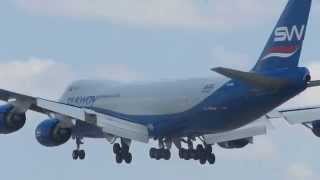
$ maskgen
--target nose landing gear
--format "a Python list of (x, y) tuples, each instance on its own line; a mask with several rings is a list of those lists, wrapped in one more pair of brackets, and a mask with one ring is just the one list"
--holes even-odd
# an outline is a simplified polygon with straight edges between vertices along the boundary
[(73, 160), (78, 160), (76, 159), (84, 160), (86, 155), (85, 150), (81, 150), (80, 148), (80, 144), (81, 145), (83, 144), (82, 139), (83, 138), (78, 137), (74, 138), (76, 139), (76, 142), (77, 148), (72, 152), (72, 156)]

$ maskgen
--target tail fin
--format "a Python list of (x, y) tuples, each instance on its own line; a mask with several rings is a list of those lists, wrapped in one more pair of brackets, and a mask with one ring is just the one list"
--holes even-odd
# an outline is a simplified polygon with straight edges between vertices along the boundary
[(311, 6), (313, 0), (289, 0), (289, 1), (277, 24), (268, 41), (259, 59), (253, 70), (257, 72), (266, 71), (274, 69), (290, 68), (298, 66), (299, 61), (306, 30)]

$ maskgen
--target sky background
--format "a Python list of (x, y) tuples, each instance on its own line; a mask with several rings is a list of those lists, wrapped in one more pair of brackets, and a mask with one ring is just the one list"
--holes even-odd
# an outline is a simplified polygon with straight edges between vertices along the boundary
[[(261, 51), (275, 23), (287, 1), (283, 0), (229, 0), (223, 1), (213, 0), (7, 0), (1, 0), (0, 5), (0, 83), (2, 88), (52, 99), (57, 99), (69, 82), (79, 79), (108, 79), (126, 82), (139, 81), (153, 81), (173, 79), (186, 79), (192, 77), (207, 77), (216, 76), (209, 69), (216, 66), (224, 66), (243, 70), (247, 70), (253, 66)], [(62, 180), (79, 179), (146, 179), (161, 180), (165, 179), (204, 180), (214, 179), (305, 180), (315, 180), (320, 178), (320, 165), (319, 160), (320, 140), (304, 127), (299, 126), (289, 127), (282, 119), (275, 122), (276, 129), (267, 136), (256, 137), (254, 144), (240, 150), (225, 150), (214, 146), (218, 162), (213, 166), (201, 166), (198, 162), (178, 160), (175, 149), (172, 161), (155, 161), (148, 158), (148, 150), (152, 146), (134, 142), (132, 149), (134, 160), (131, 165), (117, 165), (112, 154), (112, 146), (104, 140), (94, 140), (86, 139), (83, 147), (87, 152), (86, 161), (73, 161), (70, 155), (76, 144), (71, 139), (67, 144), (54, 148), (46, 148), (37, 143), (34, 134), (35, 126), (47, 117), (33, 113), (28, 113), (29, 121), (23, 129), (11, 135), (1, 135), (0, 160), (1, 178), (6, 179)], [(301, 62), (301, 66), (306, 66), (310, 68), (314, 79), (320, 79), (319, 38), (320, 1), (315, 0), (313, 6)], [(319, 104), (320, 97), (319, 89), (312, 89), (284, 106), (310, 105)]]

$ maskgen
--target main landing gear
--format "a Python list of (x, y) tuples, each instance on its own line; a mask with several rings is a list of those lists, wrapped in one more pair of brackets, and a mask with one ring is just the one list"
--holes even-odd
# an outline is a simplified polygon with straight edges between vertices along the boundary
[(179, 155), (180, 159), (188, 160), (192, 159), (195, 160), (199, 160), (200, 164), (204, 165), (207, 161), (210, 164), (214, 164), (215, 162), (215, 156), (212, 152), (212, 147), (208, 145), (206, 145), (204, 146), (199, 144), (196, 149), (185, 149), (183, 148), (179, 149)]
[(72, 156), (73, 160), (78, 160), (76, 159), (84, 160), (86, 155), (84, 150), (82, 150), (80, 149), (80, 145), (84, 144), (83, 143), (80, 137), (76, 137), (75, 140), (76, 138), (76, 142), (77, 148), (73, 151)]
[[(199, 161), (201, 165), (206, 164), (207, 161), (210, 164), (214, 164), (216, 159), (214, 153), (212, 153), (212, 146), (204, 143), (203, 144), (198, 144), (196, 148), (194, 150), (193, 146), (193, 142), (195, 139), (188, 138), (187, 140), (183, 139), (159, 139), (159, 148), (151, 148), (149, 152), (149, 155), (151, 159), (159, 160), (163, 159), (164, 160), (170, 160), (171, 156), (171, 154), (170, 150), (172, 146), (173, 142), (179, 151), (179, 155), (180, 159), (189, 160), (193, 159)], [(186, 149), (182, 147), (182, 143), (186, 143), (189, 147)]]
[[(195, 149), (192, 142), (196, 140), (194, 137), (193, 139), (189, 138), (187, 140), (183, 139), (167, 139), (163, 138), (158, 140), (158, 144), (159, 142), (158, 148), (151, 148), (149, 152), (150, 159), (161, 160), (171, 160), (171, 152), (170, 152), (173, 142), (179, 151), (179, 155), (180, 159), (187, 160), (194, 160), (199, 161), (202, 165), (207, 163), (210, 164), (214, 164), (216, 159), (214, 153), (212, 153), (212, 146), (207, 144), (202, 140), (203, 144), (198, 144)], [(123, 138), (122, 137), (120, 143), (115, 143), (113, 146), (113, 152), (115, 156), (116, 163), (120, 164), (124, 162), (128, 164), (132, 163), (132, 155), (130, 151), (131, 140)], [(85, 159), (86, 154), (84, 150), (79, 148), (83, 143), (81, 137), (76, 136), (75, 139), (77, 147), (73, 152), (72, 156), (74, 160), (80, 159), (81, 160)], [(187, 144), (187, 148), (182, 147), (182, 143)]]
[(207, 161), (210, 164), (214, 164), (216, 159), (214, 153), (212, 153), (212, 146), (204, 143), (203, 145), (199, 144), (197, 146), (194, 150), (193, 145), (193, 143), (191, 139), (189, 137), (187, 141), (182, 141), (182, 142), (186, 142), (188, 144), (188, 148), (186, 149), (181, 146), (181, 142), (180, 142), (178, 146), (177, 146), (179, 150), (179, 157), (180, 159), (189, 160), (196, 160), (200, 162), (200, 164), (204, 165)]
[(115, 155), (116, 162), (119, 164), (121, 164), (123, 161), (129, 164), (132, 162), (132, 155), (129, 151), (130, 141), (128, 140), (121, 139), (121, 146), (119, 143), (115, 143), (113, 146), (113, 151)]
[(171, 154), (170, 150), (172, 145), (172, 141), (170, 140), (165, 140), (161, 139), (160, 141), (159, 139), (159, 148), (151, 148), (149, 152), (149, 155), (151, 159), (161, 160), (162, 159), (166, 160), (170, 160), (171, 156)]

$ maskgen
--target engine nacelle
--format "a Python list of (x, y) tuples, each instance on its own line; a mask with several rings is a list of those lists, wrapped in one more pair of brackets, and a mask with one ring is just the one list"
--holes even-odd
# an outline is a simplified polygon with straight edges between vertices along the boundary
[(37, 140), (41, 145), (49, 147), (62, 145), (63, 144), (67, 142), (70, 139), (72, 131), (70, 128), (63, 128), (59, 127), (59, 125), (60, 121), (56, 119), (49, 119), (42, 122), (38, 125), (36, 129), (35, 134)]
[(14, 110), (14, 106), (10, 104), (8, 104), (0, 106), (0, 134), (7, 134), (15, 132), (22, 128), (25, 124), (26, 120), (26, 114), (24, 113), (15, 113)]
[(312, 131), (314, 135), (320, 138), (320, 121), (316, 121), (312, 122)]
[(226, 149), (238, 149), (242, 148), (246, 146), (251, 142), (252, 142), (252, 138), (244, 138), (246, 139), (242, 139), (230, 141), (222, 142), (218, 143), (219, 146)]

